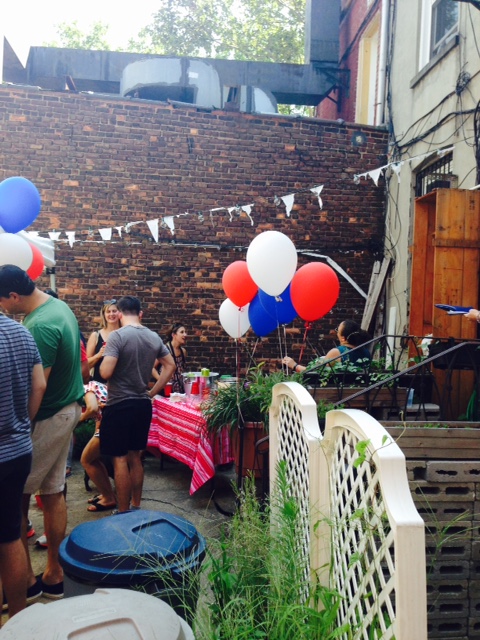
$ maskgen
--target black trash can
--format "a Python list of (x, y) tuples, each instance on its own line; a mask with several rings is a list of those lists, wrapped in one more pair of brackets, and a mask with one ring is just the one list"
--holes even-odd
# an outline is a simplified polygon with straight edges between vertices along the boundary
[(166, 602), (185, 620), (191, 625), (198, 597), (198, 573), (206, 553), (206, 543), (192, 523), (183, 518), (162, 512), (142, 510), (137, 510), (103, 518), (97, 521), (78, 525), (62, 543), (60, 549), (60, 562), (65, 572), (64, 585), (66, 597), (91, 594), (99, 587), (131, 589), (139, 590), (159, 598)]

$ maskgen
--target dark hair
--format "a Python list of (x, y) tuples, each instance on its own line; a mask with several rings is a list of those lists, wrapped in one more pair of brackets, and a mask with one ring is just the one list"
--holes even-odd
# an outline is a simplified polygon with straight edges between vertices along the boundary
[(182, 327), (185, 327), (185, 324), (180, 322), (175, 322), (171, 327), (168, 333), (168, 340), (170, 341), (175, 333)]
[(117, 305), (117, 309), (122, 313), (126, 315), (139, 315), (141, 310), (141, 302), (136, 296), (124, 296), (118, 300)]
[(355, 347), (359, 346), (364, 343), (368, 341), (370, 338), (369, 334), (361, 328), (359, 324), (352, 320), (344, 320), (340, 325), (342, 329), (341, 335), (346, 339), (348, 343)]
[(46, 293), (52, 297), (56, 298), (57, 299), (59, 298), (58, 294), (52, 289), (51, 288), (47, 288), (46, 290), (45, 288), (45, 293)]
[(11, 292), (26, 296), (31, 295), (35, 289), (35, 284), (28, 274), (23, 270), (17, 266), (13, 265), (4, 265), (0, 267), (0, 297), (8, 298)]

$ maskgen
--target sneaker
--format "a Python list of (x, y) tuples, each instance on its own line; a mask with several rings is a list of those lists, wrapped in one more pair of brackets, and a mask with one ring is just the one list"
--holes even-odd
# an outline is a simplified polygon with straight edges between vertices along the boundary
[(37, 578), (37, 582), (41, 585), (41, 589), (44, 597), (50, 599), (60, 599), (64, 597), (64, 582), (62, 581), (54, 585), (49, 585), (44, 583), (42, 578), (43, 574), (39, 574), (36, 578)]
[(48, 548), (48, 542), (45, 534), (44, 534), (38, 538), (35, 542), (35, 545), (41, 548)]
[[(32, 603), (43, 595), (41, 579), (40, 581), (37, 576), (35, 583), (27, 589), (27, 595), (26, 599), (27, 605)], [(7, 598), (5, 592), (3, 592), (3, 598), (2, 611), (8, 611), (8, 603)]]
[(32, 524), (31, 520), (28, 520), (27, 527), (27, 538), (30, 538), (34, 536), (35, 535), (35, 531), (33, 527), (33, 522)]

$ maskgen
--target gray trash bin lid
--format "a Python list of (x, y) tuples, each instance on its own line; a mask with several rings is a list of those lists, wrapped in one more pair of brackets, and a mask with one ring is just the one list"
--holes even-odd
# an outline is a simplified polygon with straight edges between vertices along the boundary
[(193, 632), (186, 622), (180, 618), (168, 604), (150, 595), (125, 589), (97, 589), (94, 594), (73, 597), (46, 604), (37, 603), (25, 609), (9, 620), (0, 632), (0, 640), (44, 640), (49, 637), (58, 640), (67, 640), (73, 637), (79, 640), (99, 640), (108, 637), (117, 640), (194, 640)]

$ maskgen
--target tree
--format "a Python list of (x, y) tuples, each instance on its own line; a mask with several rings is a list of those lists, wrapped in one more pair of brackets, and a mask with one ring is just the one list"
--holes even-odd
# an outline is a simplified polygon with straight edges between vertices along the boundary
[(305, 0), (160, 0), (160, 7), (154, 16), (153, 23), (145, 27), (140, 33), (138, 39), (130, 41), (129, 50), (167, 55), (194, 56), (242, 60), (303, 63), (304, 40)]
[(51, 42), (46, 44), (46, 46), (55, 47), (63, 47), (75, 49), (100, 50), (111, 50), (108, 40), (107, 34), (109, 26), (101, 22), (94, 22), (90, 28), (90, 32), (86, 33), (82, 32), (78, 26), (77, 20), (70, 24), (66, 23), (61, 23), (55, 26), (61, 42)]

